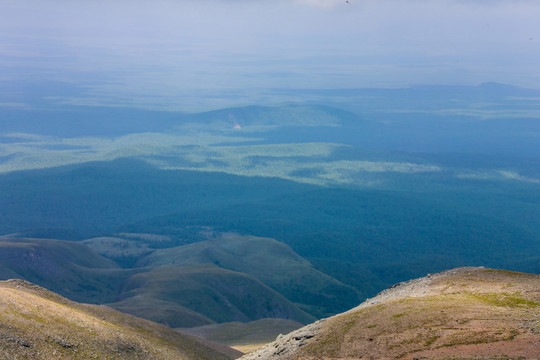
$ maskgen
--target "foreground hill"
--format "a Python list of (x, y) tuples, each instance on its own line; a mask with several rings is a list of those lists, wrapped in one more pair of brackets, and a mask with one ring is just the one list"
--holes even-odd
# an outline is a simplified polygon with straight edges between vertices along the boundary
[(240, 353), (225, 347), (220, 347), (220, 351), (191, 337), (183, 335), (167, 327), (120, 313), (109, 308), (75, 303), (35, 285), (22, 280), (10, 280), (0, 282), (0, 354), (7, 359), (186, 359), (232, 359)]
[(455, 359), (536, 359), (540, 358), (540, 275), (536, 275), (480, 268), (459, 268), (396, 285), (348, 312), (315, 323), (284, 336), (280, 336), (276, 341), (242, 358), (243, 360), (258, 359)]

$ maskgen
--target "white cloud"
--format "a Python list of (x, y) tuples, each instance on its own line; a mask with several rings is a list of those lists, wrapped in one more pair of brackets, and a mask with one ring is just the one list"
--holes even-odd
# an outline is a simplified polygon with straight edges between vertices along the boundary
[[(338, 5), (340, 5), (347, 4), (346, 0), (293, 0), (293, 2), (300, 4), (317, 7), (320, 8), (332, 8)], [(349, 3), (353, 1), (355, 0), (349, 0)]]

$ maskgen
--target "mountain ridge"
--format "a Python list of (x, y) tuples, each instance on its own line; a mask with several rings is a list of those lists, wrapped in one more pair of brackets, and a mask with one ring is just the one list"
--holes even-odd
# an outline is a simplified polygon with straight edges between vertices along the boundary
[(397, 284), (349, 311), (314, 323), (284, 336), (280, 335), (275, 341), (241, 358), (242, 360), (289, 359), (414, 359), (501, 359), (514, 358), (534, 360), (540, 356), (540, 275), (521, 273), (490, 269), (465, 267), (458, 268)]

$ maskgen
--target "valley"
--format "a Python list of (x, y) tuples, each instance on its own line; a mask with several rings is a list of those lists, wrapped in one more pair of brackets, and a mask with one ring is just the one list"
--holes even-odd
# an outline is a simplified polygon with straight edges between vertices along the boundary
[[(0, 109), (0, 159), (0, 280), (24, 279), (73, 301), (107, 307), (242, 350), (251, 349), (302, 326), (349, 310), (393, 284), (456, 267), (477, 266), (540, 274), (540, 167), (537, 112), (538, 91), (491, 83), (457, 89), (451, 86), (386, 90), (323, 91), (304, 94), (306, 101), (272, 106), (250, 106), (221, 109), (194, 114), (134, 109), (69, 106), (44, 110)], [(440, 344), (444, 335), (421, 334), (419, 342)], [(474, 303), (474, 296), (450, 293), (448, 299)], [(345, 354), (348, 350), (333, 349), (326, 355)], [(402, 353), (415, 349), (403, 346)]]

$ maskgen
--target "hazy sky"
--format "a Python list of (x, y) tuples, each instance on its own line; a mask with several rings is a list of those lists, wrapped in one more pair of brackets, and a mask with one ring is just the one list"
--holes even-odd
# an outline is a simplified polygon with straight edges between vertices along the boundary
[(265, 101), (264, 89), (319, 88), (402, 87), (417, 84), (476, 84), (493, 81), (540, 89), (540, 1), (508, 0), (348, 0), (270, 0), (0, 0), (0, 104), (4, 106), (22, 106), (40, 100), (59, 103), (130, 105), (183, 109), (250, 101), (250, 94), (258, 94), (257, 101)]

